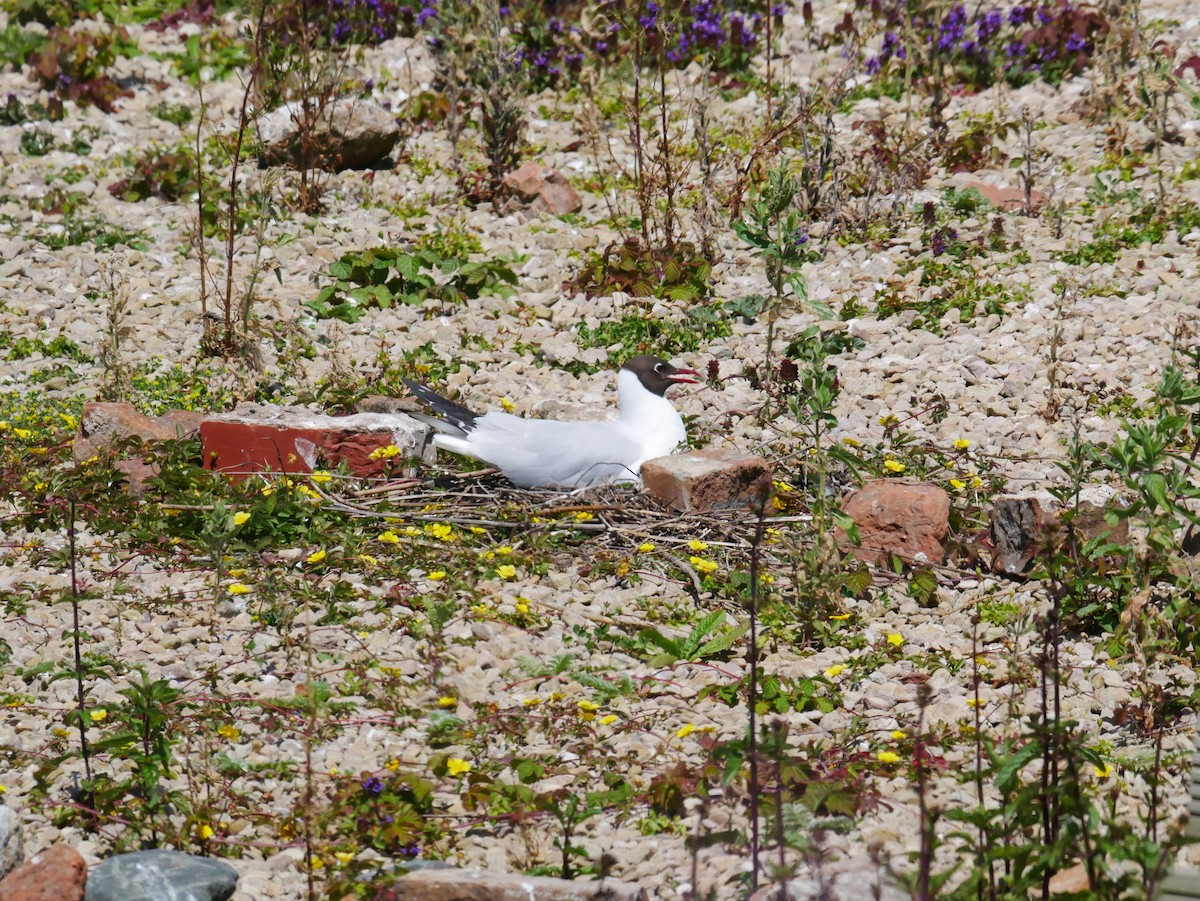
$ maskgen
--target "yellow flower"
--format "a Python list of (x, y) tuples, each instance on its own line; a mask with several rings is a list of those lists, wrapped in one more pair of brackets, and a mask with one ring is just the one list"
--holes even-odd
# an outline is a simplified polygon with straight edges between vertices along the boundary
[(401, 764), (397, 758), (390, 758), (385, 764), (385, 768), (392, 772), (397, 772)]
[(517, 600), (514, 605), (515, 613), (523, 615), (529, 613), (530, 608), (528, 602), (521, 600)]
[(978, 707), (982, 705), (982, 700), (978, 698), (973, 697), (966, 699), (967, 706), (973, 709)]
[(898, 729), (891, 731), (891, 739), (899, 741), (904, 739), (907, 737), (905, 731)]
[(94, 709), (89, 712), (89, 714), (91, 721), (99, 723), (104, 721), (108, 715), (108, 711), (104, 709)]
[(648, 553), (654, 550), (656, 546), (650, 542), (645, 542), (638, 546), (637, 550), (642, 553)]
[(829, 667), (824, 670), (824, 675), (828, 678), (832, 679), (839, 675), (846, 667), (842, 664), (836, 664)]
[(953, 489), (961, 491), (966, 488), (966, 482), (962, 480), (955, 478), (950, 478), (949, 483)]
[(325, 864), (324, 860), (320, 857), (316, 855), (311, 856), (311, 865), (312, 869), (319, 869), (324, 868)]
[(364, 630), (360, 630), (355, 633), (357, 638), (361, 640), (367, 640), (370, 636), (370, 632)]
[(515, 406), (512, 400), (508, 396), (504, 396), (499, 399), (500, 405), (505, 412), (511, 413), (515, 410)]
[(598, 722), (602, 725), (609, 725), (615, 722), (619, 719), (617, 715), (613, 714), (609, 714), (601, 718)]
[(953, 447), (958, 450), (962, 451), (968, 449), (971, 443), (968, 439), (960, 438), (953, 441)]
[(442, 708), (451, 708), (456, 707), (458, 703), (458, 698), (451, 696), (443, 696), (438, 698), (437, 705)]
[(211, 825), (207, 823), (198, 823), (195, 828), (195, 833), (201, 841), (206, 841), (214, 836), (215, 832)]
[(718, 570), (719, 566), (716, 562), (696, 556), (690, 556), (689, 561), (694, 568), (703, 575), (708, 575)]
[(242, 595), (250, 593), (253, 590), (248, 586), (239, 582), (235, 582), (228, 586), (228, 592), (232, 595)]
[(469, 761), (459, 758), (451, 758), (447, 760), (447, 771), (450, 775), (455, 777), (463, 775), (467, 773), (471, 770), (472, 766)]
[(780, 480), (774, 480), (772, 484), (776, 491), (783, 493), (793, 493), (795, 490), (794, 486), (790, 485), (788, 482)]
[(889, 459), (884, 461), (884, 467), (889, 470), (895, 473), (902, 473), (905, 469), (905, 465), (895, 460)]
[(328, 471), (320, 470), (314, 470), (311, 474), (311, 480), (315, 483), (321, 484), (329, 482), (332, 480), (332, 476)]
[(479, 535), (486, 534), (487, 530), (485, 528), (478, 526), (470, 526), (468, 530), (473, 534)]
[(231, 578), (239, 579), (246, 574), (246, 568), (233, 568), (228, 570), (226, 574)]
[(900, 755), (892, 751), (882, 751), (877, 754), (877, 759), (881, 762), (887, 764), (892, 764), (900, 762), (902, 759)]
[(351, 852), (335, 852), (334, 856), (343, 866), (348, 865), (353, 859), (355, 855)]
[(251, 513), (243, 511), (237, 511), (233, 517), (234, 526), (240, 526), (247, 522), (251, 517)]
[(682, 726), (676, 733), (676, 737), (681, 739), (685, 738), (694, 732), (696, 729), (695, 725), (689, 723)]
[(576, 706), (581, 710), (585, 712), (593, 712), (599, 709), (599, 706), (593, 702), (585, 699), (577, 702)]
[(429, 523), (424, 526), (425, 532), (436, 539), (445, 541), (450, 540), (453, 534), (453, 530), (450, 525), (443, 523)]
[(836, 621), (843, 621), (849, 619), (852, 615), (849, 613), (838, 614), (830, 615), (829, 619)]
[(973, 476), (970, 483), (972, 488), (979, 488), (983, 486), (983, 480), (978, 476)]
[(513, 547), (506, 545), (502, 545), (502, 546), (495, 548), (495, 555), (506, 556), (513, 554)]
[(502, 564), (496, 568), (497, 576), (502, 579), (511, 579), (515, 578), (517, 571), (513, 565), (509, 564)]
[(879, 418), (878, 423), (886, 428), (897, 425), (899, 422), (898, 418), (893, 414), (889, 413)]
[(446, 579), (447, 575), (446, 571), (442, 570), (436, 570), (427, 574), (427, 578), (432, 581), (440, 581)]
[(268, 497), (274, 493), (275, 489), (274, 485), (266, 485), (261, 489), (261, 493), (263, 497)]
[(902, 646), (905, 640), (900, 633), (889, 633), (887, 636), (887, 642), (894, 647), (898, 648)]
[(381, 543), (390, 544), (396, 544), (400, 543), (400, 538), (396, 533), (390, 530), (387, 530), (380, 535), (378, 539)]
[(541, 704), (541, 699), (537, 697), (528, 697), (523, 700), (522, 704), (527, 707), (537, 706), (537, 705)]
[(3, 784), (0, 784), (0, 795), (6, 794), (7, 790), (7, 786)]
[(578, 511), (574, 517), (577, 522), (586, 522), (594, 519), (594, 515), (592, 513), (585, 511)]
[(708, 550), (709, 546), (707, 543), (696, 539), (691, 539), (687, 545), (689, 549), (695, 552), (702, 552)]
[(1101, 779), (1108, 778), (1113, 772), (1113, 767), (1107, 762), (1100, 766), (1095, 766), (1094, 771), (1096, 776)]
[(320, 549), (307, 556), (306, 562), (310, 564), (316, 564), (324, 561), (327, 555), (326, 551), (324, 549)]
[(375, 460), (388, 459), (397, 456), (401, 453), (400, 448), (391, 444), (377, 448), (368, 455), (370, 459)]
[(374, 566), (378, 564), (378, 559), (372, 555), (366, 554), (360, 554), (356, 557), (359, 561), (369, 566)]
[(236, 727), (231, 724), (224, 724), (217, 728), (218, 734), (231, 741), (237, 741), (240, 737), (240, 732)]
[(32, 431), (25, 428), (14, 428), (13, 431), (16, 436), (24, 440), (27, 440), (32, 437)]
[(70, 731), (68, 729), (60, 727), (55, 727), (52, 731), (55, 736), (60, 738), (64, 738), (70, 735)]
[(471, 613), (480, 616), (490, 613), (491, 608), (485, 603), (480, 603), (469, 608)]

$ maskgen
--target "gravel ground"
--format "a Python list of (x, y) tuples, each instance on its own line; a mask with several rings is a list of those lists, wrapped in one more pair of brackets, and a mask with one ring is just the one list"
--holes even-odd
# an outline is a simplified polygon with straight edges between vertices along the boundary
[[(896, 278), (909, 298), (926, 291), (901, 266), (927, 250), (919, 221), (876, 243), (819, 241), (825, 257), (804, 267), (811, 297), (839, 310), (853, 298), (867, 311), (847, 322), (822, 325), (860, 338), (863, 347), (827, 358), (841, 379), (835, 436), (871, 445), (885, 440), (884, 415), (901, 419), (917, 441), (946, 447), (959, 438), (1014, 491), (1046, 495), (1072, 433), (1097, 442), (1117, 435), (1121, 420), (1087, 399), (1118, 391), (1144, 404), (1170, 358), (1176, 334), (1196, 332), (1197, 230), (1125, 251), (1111, 264), (1067, 265), (1056, 254), (1089, 242), (1100, 219), (1082, 208), (1112, 133), (1080, 113), (1094, 85), (1082, 76), (1053, 89), (1041, 83), (951, 99), (948, 119), (1029, 109), (1040, 124), (1034, 142), (1047, 154), (1037, 186), (1063, 209), (1060, 235), (1052, 218), (1002, 214), (1005, 232), (1024, 252), (979, 257), (977, 275), (1014, 293), (1007, 315), (945, 316), (941, 334), (911, 327), (911, 315), (877, 319), (874, 306)], [(575, 323), (599, 324), (635, 302), (627, 297), (588, 299), (561, 290), (583, 252), (612, 240), (604, 199), (585, 192), (582, 214), (571, 219), (529, 218), (458, 206), (444, 129), (405, 137), (411, 156), (434, 163), (431, 175), (413, 165), (333, 176), (325, 214), (269, 222), (267, 259), (280, 278), (262, 278), (257, 312), (274, 334), (306, 337), (315, 355), (300, 359), (264, 337), (263, 366), (291, 390), (348, 372), (367, 379), (381, 348), (392, 355), (430, 343), (436, 355), (464, 363), (445, 383), (471, 405), (488, 408), (509, 397), (520, 414), (561, 416), (614, 401), (611, 371), (575, 376), (559, 368), (536, 366), (528, 344), (561, 361), (603, 362), (607, 351), (580, 349), (573, 340)], [(22, 155), (18, 126), (0, 128), (0, 328), (14, 338), (64, 334), (97, 359), (106, 324), (105, 279), (114, 279), (130, 297), (125, 362), (194, 365), (200, 347), (199, 268), (185, 244), (191, 208), (153, 200), (131, 205), (112, 197), (106, 187), (123, 176), (122, 156), (154, 143), (173, 144), (181, 132), (148, 112), (162, 101), (196, 106), (194, 90), (145, 53), (118, 66), (142, 81), (114, 115), (68, 105), (68, 117), (49, 126), (61, 141), (92, 127), (91, 154)], [(307, 677), (294, 643), (257, 627), (245, 606), (213, 611), (211, 574), (158, 560), (128, 561), (86, 526), (78, 536), (81, 579), (99, 588), (85, 608), (86, 629), (95, 647), (195, 693), (218, 691), (268, 700), (292, 697)], [(652, 602), (663, 610), (692, 606), (690, 587), (652, 566), (638, 586), (580, 575), (579, 560), (563, 554), (544, 573), (514, 582), (480, 581), (474, 590), (500, 607), (524, 599), (561, 610), (541, 632), (456, 618), (447, 628), (453, 651), (433, 687), (417, 639), (387, 629), (390, 614), (372, 612), (383, 587), (365, 584), (354, 631), (296, 618), (292, 628), (348, 667), (371, 659), (402, 674), (415, 710), (453, 687), (464, 715), (478, 702), (518, 706), (538, 691), (513, 673), (515, 658), (554, 659), (573, 630)], [(1034, 634), (987, 624), (972, 644), (972, 619), (981, 601), (1010, 603), (1027, 615), (1041, 609), (1041, 586), (950, 569), (945, 572), (935, 608), (922, 607), (900, 590), (882, 591), (853, 609), (869, 646), (901, 633), (905, 653), (867, 673), (854, 673), (855, 650), (831, 647), (814, 654), (773, 648), (765, 666), (782, 676), (809, 677), (845, 663), (843, 705), (829, 713), (788, 714), (792, 734), (835, 742), (858, 720), (864, 749), (916, 721), (917, 658), (969, 659), (978, 646), (999, 662), (981, 692), (985, 724), (1037, 709), (1037, 694), (999, 672), (1032, 651)], [(319, 273), (345, 251), (404, 241), (412, 232), (390, 209), (407, 203), (429, 207), (413, 228), (437, 229), (453, 221), (478, 235), (489, 257), (519, 253), (520, 291), (443, 311), (433, 305), (374, 311), (355, 324), (305, 320), (301, 306)], [(702, 744), (675, 737), (687, 722), (732, 739), (746, 727), (742, 713), (695, 699), (702, 685), (743, 673), (744, 660), (663, 669), (609, 652), (595, 652), (636, 680), (668, 679), (670, 688), (621, 712), (642, 724), (603, 738), (604, 758), (642, 780), (678, 761), (700, 767)], [(734, 334), (681, 359), (697, 369), (718, 360), (722, 384), (698, 386), (677, 399), (696, 439), (763, 453), (788, 477), (799, 425), (783, 414), (765, 425), (753, 414), (762, 396), (741, 374), (763, 356), (765, 325), (736, 322)], [(1192, 663), (1111, 659), (1100, 636), (1070, 636), (1063, 646), (1065, 714), (1121, 754), (1136, 755), (1148, 746), (1116, 717), (1142, 679), (1191, 687)], [(75, 702), (73, 682), (21, 681), (13, 670), (62, 659), (65, 606), (42, 603), (5, 618), (5, 690), (35, 696), (0, 719), (0, 746), (33, 755)], [(423, 767), (433, 754), (418, 723), (391, 723), (386, 712), (364, 699), (353, 720), (313, 749), (316, 770), (377, 771), (390, 759)], [(691, 859), (678, 834), (640, 835), (633, 824), (600, 817), (583, 830), (582, 845), (618, 860), (615, 876), (673, 898), (691, 878)], [(86, 195), (90, 212), (146, 232), (148, 249), (98, 253), (90, 242), (53, 251), (35, 237), (60, 221), (30, 206), (52, 187), (51, 174), (82, 163), (88, 171), (71, 189)], [(827, 840), (831, 851), (854, 863), (876, 847), (899, 865), (916, 845), (916, 791), (910, 771), (876, 775), (882, 803)], [(67, 589), (62, 531), (11, 529), (0, 546), (0, 595), (37, 585), (48, 598)], [(452, 860), (510, 870), (557, 858), (545, 822), (504, 831), (462, 830)], [(236, 900), (302, 897), (301, 850), (251, 840), (234, 863), (242, 874)], [(106, 843), (73, 827), (55, 827), (34, 797), (34, 764), (24, 759), (0, 780), (27, 824), (29, 852), (64, 840), (93, 861), (107, 854)], [(573, 121), (534, 116), (528, 132), (541, 160), (581, 184), (599, 169)], [(105, 375), (98, 361), (34, 386), (48, 360), (36, 354), (4, 364), (5, 390), (41, 390), (58, 397), (96, 397)], [(934, 667), (925, 726), (950, 733), (972, 717), (970, 668)], [(423, 52), (398, 40), (367, 54), (360, 64), (388, 99), (430, 72)], [(768, 290), (762, 265), (728, 229), (721, 229), (715, 295), (723, 300)], [(848, 161), (866, 148), (860, 120), (904, 121), (904, 104), (868, 98), (834, 119), (838, 148)], [(811, 52), (791, 15), (785, 37), (794, 50), (778, 78), (809, 88), (842, 67), (836, 52)], [(877, 201), (917, 204), (973, 182), (1016, 187), (1014, 170), (1002, 165), (968, 174), (934, 170), (919, 190)], [(1166, 39), (1200, 54), (1200, 21), (1185, 2), (1146, 5), (1143, 20), (1167, 19)], [(301, 759), (301, 741), (247, 727), (236, 752), (249, 763)], [(699, 884), (725, 894), (746, 865), (746, 854), (717, 848), (701, 854)], [(1165, 168), (1174, 172), (1197, 155), (1199, 121), (1183, 105), (1173, 119), (1181, 140), (1161, 148)], [(962, 747), (945, 750), (947, 766), (931, 791), (938, 804), (971, 803), (973, 788), (951, 778), (972, 762)], [(731, 130), (744, 129), (762, 113), (760, 97), (710, 103), (709, 116)], [(254, 787), (261, 811), (286, 817), (298, 788), (263, 780)], [(240, 86), (233, 79), (205, 89), (212, 120), (233, 122)], [(821, 319), (795, 304), (782, 310), (776, 328), (783, 344)], [(38, 94), (22, 73), (0, 73), (0, 89), (30, 103)], [(715, 804), (703, 828), (715, 831), (744, 823), (740, 813)], [(143, 51), (174, 49), (176, 36), (131, 29)], [(994, 212), (957, 223), (961, 239), (988, 234)], [(1190, 713), (1166, 742), (1167, 751), (1184, 750), (1192, 740)], [(1171, 184), (1173, 195), (1200, 203), (1200, 178)], [(1141, 122), (1129, 121), (1126, 146), (1141, 147), (1153, 137)], [(1145, 785), (1131, 776), (1126, 794), (1131, 811), (1144, 804)], [(96, 701), (116, 701), (121, 682), (100, 682)], [(570, 113), (563, 100), (546, 93), (529, 104)], [(242, 397), (246, 382), (233, 371), (216, 379)], [(1143, 166), (1132, 182), (1151, 197), (1155, 183)], [(60, 791), (80, 769), (67, 763), (53, 777)], [(185, 754), (201, 761), (213, 751), (189, 738)], [(1178, 812), (1186, 797), (1176, 778), (1167, 805)], [(659, 302), (662, 317), (681, 316), (684, 304)], [(563, 751), (549, 729), (541, 737), (548, 755)], [(999, 141), (1010, 157), (1021, 153), (1017, 135)], [(1116, 486), (1096, 485), (1090, 495), (1103, 503)], [(583, 686), (568, 681), (556, 689), (580, 697)], [(923, 413), (941, 401), (946, 414), (936, 421)], [(252, 247), (240, 246), (239, 266), (250, 266)], [(1049, 402), (1063, 405), (1058, 418), (1043, 416)], [(251, 184), (271, 174), (247, 172)]]

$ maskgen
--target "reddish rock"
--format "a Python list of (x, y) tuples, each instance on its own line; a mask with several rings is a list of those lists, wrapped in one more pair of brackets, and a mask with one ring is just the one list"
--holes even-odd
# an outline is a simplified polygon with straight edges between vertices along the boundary
[(745, 455), (735, 450), (707, 449), (662, 457), (648, 461), (641, 467), (641, 476), (645, 489), (662, 504), (684, 512), (699, 512), (724, 509), (755, 507), (770, 494), (771, 468), (762, 457)]
[(415, 870), (398, 879), (393, 886), (376, 896), (377, 901), (528, 901), (535, 898), (539, 901), (641, 901), (649, 896), (636, 886), (609, 879), (591, 882), (456, 868)]
[(506, 212), (522, 208), (547, 211), (553, 215), (561, 215), (579, 211), (582, 206), (581, 198), (563, 174), (552, 168), (530, 161), (505, 176), (502, 183), (513, 195), (505, 208)]
[[(119, 444), (132, 439), (144, 445), (187, 437), (195, 434), (205, 414), (192, 411), (172, 410), (159, 417), (152, 417), (139, 413), (131, 404), (92, 402), (85, 405), (80, 418), (80, 428), (73, 444), (73, 456), (77, 464), (90, 459), (105, 450), (111, 450)], [(138, 497), (145, 493), (147, 480), (158, 474), (158, 467), (147, 463), (138, 455), (117, 460), (113, 467), (127, 476), (126, 489), (133, 496)]]
[(358, 414), (342, 417), (335, 417), (267, 405), (245, 405), (233, 413), (208, 418), (199, 426), (204, 466), (234, 476), (243, 476), (266, 471), (278, 473), (308, 473), (318, 468), (334, 468), (344, 462), (351, 473), (361, 477), (378, 476), (395, 465), (389, 458), (371, 459), (371, 453), (393, 444), (400, 449), (400, 458), (422, 456), (427, 429), (409, 417), (378, 414)]
[[(848, 495), (843, 504), (843, 511), (856, 522), (862, 545), (852, 548), (855, 556), (869, 563), (885, 565), (893, 555), (913, 566), (942, 563), (945, 556), (943, 541), (949, 530), (949, 497), (941, 488), (907, 479), (886, 479), (869, 482), (861, 489)], [(840, 543), (846, 544), (846, 536), (839, 530), (837, 537)]]
[[(1007, 187), (1002, 187), (981, 182), (973, 182), (963, 186), (963, 190), (972, 189), (976, 190), (987, 199), (992, 206), (1005, 211), (1020, 211), (1025, 210), (1025, 193), (1023, 189)], [(1033, 190), (1030, 196), (1030, 209), (1025, 212), (1032, 214), (1041, 208), (1045, 201), (1045, 196), (1043, 192)]]
[(1086, 865), (1081, 862), (1056, 873), (1049, 879), (1049, 892), (1051, 896), (1062, 894), (1075, 894), (1089, 892), (1092, 887)]
[(75, 440), (73, 449), (75, 462), (80, 462), (96, 455), (101, 449), (109, 449), (121, 441), (133, 439), (146, 443), (174, 440), (186, 432), (187, 428), (165, 417), (153, 418), (137, 412), (130, 404), (92, 402), (85, 404), (80, 419), (80, 429)]
[(87, 868), (83, 858), (74, 850), (64, 845), (56, 845), (31, 857), (28, 861), (11, 871), (0, 883), (0, 897), (5, 901), (80, 901), (84, 898)]

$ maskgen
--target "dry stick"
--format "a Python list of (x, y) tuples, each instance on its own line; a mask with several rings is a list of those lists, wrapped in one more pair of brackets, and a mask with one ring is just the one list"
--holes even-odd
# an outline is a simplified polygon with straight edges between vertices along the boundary
[(225, 332), (224, 337), (224, 348), (227, 353), (232, 353), (234, 348), (233, 298), (233, 280), (237, 203), (238, 170), (245, 134), (249, 124), (249, 107), (251, 92), (257, 80), (265, 53), (265, 21), (269, 4), (263, 2), (260, 7), (255, 33), (254, 65), (250, 68), (241, 103), (234, 151), (232, 161), (229, 185), (228, 216), (226, 243), (226, 274), (223, 307)]
[[(77, 693), (78, 725), (83, 763), (87, 780), (91, 780), (90, 756), (85, 723), (85, 709), (86, 703), (83, 682), (83, 670), (80, 633), (78, 580), (77, 575), (77, 559), (75, 533), (75, 501), (70, 499), (68, 509), (69, 520), (68, 527), (68, 535), (71, 583), (71, 601), (73, 620), (73, 646)], [(89, 789), (88, 798), (91, 794)]]
[(751, 880), (751, 891), (757, 890), (758, 883), (760, 840), (759, 805), (759, 782), (757, 744), (757, 723), (756, 714), (758, 671), (757, 620), (758, 606), (758, 586), (760, 549), (765, 531), (766, 492), (759, 499), (758, 515), (750, 559), (749, 618), (750, 623), (748, 652), (750, 665), (748, 698), (749, 732), (748, 748), (750, 769), (749, 808), (752, 835), (751, 846), (752, 861)]
[[(758, 143), (740, 174), (733, 192), (733, 200), (730, 211), (730, 221), (737, 220), (741, 216), (742, 196), (746, 183), (758, 162), (777, 141), (803, 121), (817, 104), (815, 100), (790, 119), (773, 129)], [(822, 102), (832, 88), (841, 82), (857, 59), (857, 52), (850, 52), (843, 67), (834, 77), (826, 91), (821, 97)]]

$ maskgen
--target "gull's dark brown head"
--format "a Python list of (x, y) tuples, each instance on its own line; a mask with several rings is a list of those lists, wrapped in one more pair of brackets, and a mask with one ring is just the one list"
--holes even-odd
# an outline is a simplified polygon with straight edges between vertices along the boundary
[(695, 384), (699, 378), (699, 373), (693, 370), (675, 367), (661, 358), (650, 355), (641, 355), (627, 360), (621, 368), (636, 375), (643, 386), (652, 393), (659, 396), (664, 396), (667, 389), (672, 385), (678, 383)]

